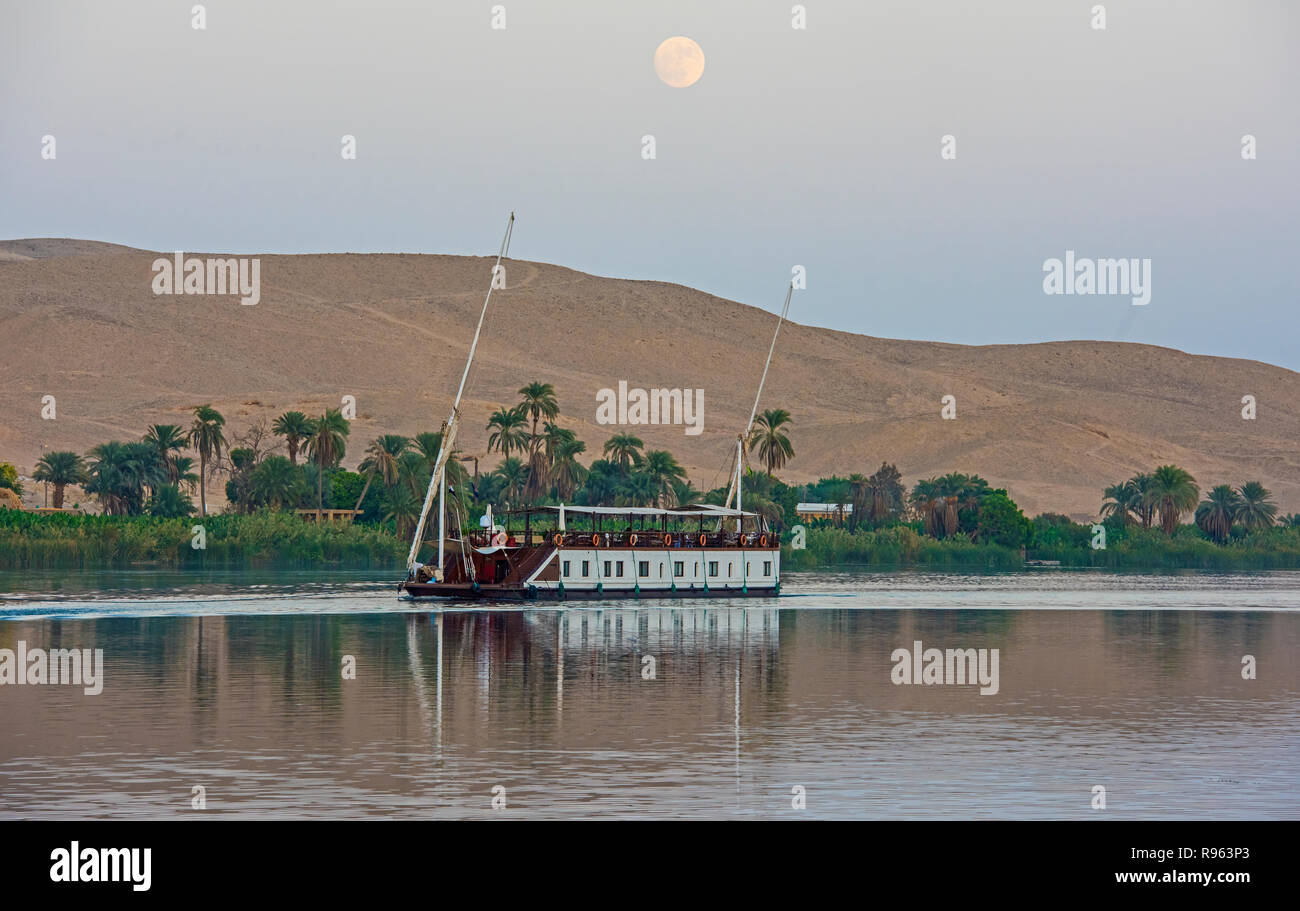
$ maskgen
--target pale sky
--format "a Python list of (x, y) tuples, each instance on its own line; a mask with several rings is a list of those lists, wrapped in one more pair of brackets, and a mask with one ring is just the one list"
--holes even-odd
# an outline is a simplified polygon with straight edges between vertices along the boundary
[[(69, 235), (165, 251), (256, 253), (341, 252), (495, 253), (507, 211), (519, 213), (511, 254), (615, 277), (673, 281), (775, 311), (795, 263), (807, 267), (808, 289), (795, 295), (790, 317), (800, 322), (873, 335), (977, 344), (1082, 339), (1137, 341), (1300, 368), (1296, 310), (1300, 299), (1300, 4), (1286, 0), (1105, 2), (1107, 29), (1091, 28), (1093, 0), (808, 1), (806, 30), (792, 29), (790, 0), (504, 0), (506, 29), (491, 28), (493, 0), (337, 3), (235, 0), (206, 3), (207, 30), (191, 28), (193, 2), (0, 0), (0, 238)], [(1071, 250), (1080, 257), (1152, 259), (1152, 302), (1135, 308), (1128, 297), (1044, 295), (1043, 262)], [(707, 58), (703, 78), (687, 89), (659, 82), (651, 61), (661, 40), (681, 34), (697, 41)], [(1242, 135), (1257, 137), (1257, 160), (1242, 160)], [(340, 157), (342, 135), (356, 136), (357, 160)], [(944, 134), (956, 136), (956, 160), (939, 157)], [(57, 159), (41, 159), (44, 135), (55, 136)], [(644, 134), (655, 136), (656, 159), (641, 158)]]

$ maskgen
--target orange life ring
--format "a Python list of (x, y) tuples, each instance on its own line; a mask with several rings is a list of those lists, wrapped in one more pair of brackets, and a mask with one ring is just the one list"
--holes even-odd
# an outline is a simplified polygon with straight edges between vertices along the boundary
[(671, 534), (665, 534), (663, 539), (663, 543), (665, 547), (670, 547), (672, 543), (672, 538)]
[(563, 542), (563, 535), (560, 533), (556, 533), (553, 540), (556, 547), (561, 546)]
[(593, 534), (592, 543), (594, 547), (598, 547), (600, 544), (600, 536), (597, 532), (597, 534)]
[(760, 547), (767, 547), (768, 541), (765, 534), (760, 537)]
[(634, 547), (637, 543), (638, 539), (637, 535), (634, 533), (630, 535), (629, 542), (629, 546)]
[(707, 540), (706, 535), (702, 533), (699, 535), (698, 542), (699, 546), (703, 547), (706, 546)]

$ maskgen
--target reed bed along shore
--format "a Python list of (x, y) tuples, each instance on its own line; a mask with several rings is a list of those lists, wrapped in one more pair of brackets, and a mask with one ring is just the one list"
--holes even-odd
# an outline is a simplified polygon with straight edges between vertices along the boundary
[[(183, 568), (209, 566), (284, 567), (334, 566), (357, 568), (394, 568), (403, 566), (408, 545), (389, 528), (378, 525), (313, 524), (287, 512), (261, 511), (245, 515), (214, 515), (201, 519), (70, 515), (44, 515), (0, 509), (0, 569), (19, 569), (119, 567), (144, 564)], [(202, 537), (196, 541), (195, 526), (202, 525)]]
[[(313, 524), (287, 512), (263, 511), (208, 516), (204, 519), (39, 514), (0, 509), (0, 569), (85, 569), (147, 565), (175, 568), (207, 567), (294, 568), (311, 567), (401, 569), (409, 545), (389, 524)], [(805, 548), (792, 549), (788, 531), (781, 564), (787, 571), (842, 565), (1009, 570), (1023, 568), (1027, 561), (1057, 561), (1061, 566), (1143, 570), (1201, 569), (1214, 571), (1300, 569), (1300, 528), (1278, 526), (1219, 544), (1204, 538), (1189, 524), (1170, 537), (1155, 529), (1111, 527), (1106, 549), (1093, 549), (1088, 526), (1038, 528), (1026, 550), (975, 541), (962, 534), (943, 539), (928, 537), (906, 523), (878, 529), (808, 528)], [(203, 548), (195, 547), (196, 525), (203, 526)]]
[(782, 569), (792, 570), (841, 565), (976, 568), (998, 570), (1023, 568), (1027, 561), (1055, 561), (1062, 566), (1144, 570), (1200, 569), (1214, 571), (1300, 569), (1300, 528), (1275, 526), (1220, 545), (1203, 537), (1193, 525), (1182, 526), (1172, 538), (1157, 529), (1111, 527), (1105, 549), (1093, 549), (1090, 527), (1080, 525), (1047, 533), (1035, 528), (1034, 540), (1024, 551), (991, 543), (978, 543), (961, 534), (940, 540), (920, 534), (908, 524), (873, 530), (859, 528), (854, 534), (841, 527), (808, 529), (805, 549), (783, 548)]

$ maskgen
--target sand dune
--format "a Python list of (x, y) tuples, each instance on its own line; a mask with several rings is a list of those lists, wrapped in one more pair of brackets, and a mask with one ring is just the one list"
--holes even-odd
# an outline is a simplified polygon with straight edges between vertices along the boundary
[[(0, 457), (29, 472), (43, 449), (85, 449), (102, 440), (135, 438), (150, 422), (187, 423), (192, 406), (212, 401), (238, 433), (254, 420), (294, 408), (314, 414), (354, 394), (359, 409), (345, 464), (356, 465), (367, 442), (378, 433), (437, 429), (450, 407), (492, 262), (478, 257), (334, 254), (261, 257), (261, 303), (250, 307), (229, 296), (154, 296), (151, 263), (159, 254), (90, 241), (41, 239), (0, 242)], [(875, 469), (882, 460), (896, 461), (907, 482), (951, 470), (978, 472), (1013, 494), (1029, 513), (1058, 510), (1082, 518), (1095, 515), (1103, 486), (1161, 463), (1173, 461), (1191, 470), (1203, 487), (1259, 479), (1274, 492), (1283, 511), (1300, 511), (1300, 374), (1259, 362), (1200, 356), (1145, 345), (1083, 341), (977, 347), (882, 339), (789, 324), (781, 336), (763, 404), (792, 411), (796, 459), (782, 475), (792, 481)], [(701, 487), (722, 483), (735, 435), (746, 419), (775, 321), (773, 314), (673, 284), (601, 278), (546, 264), (510, 261), (507, 288), (495, 296), (466, 401), (462, 448), (483, 454), (489, 411), (516, 400), (515, 389), (535, 378), (556, 385), (564, 418), (595, 453), (614, 428), (595, 424), (596, 390), (613, 386), (702, 388), (705, 402), (704, 433), (687, 437), (680, 426), (630, 427), (652, 447), (672, 449)], [(1242, 420), (1240, 398), (1249, 393), (1258, 399), (1258, 419)], [(941, 396), (957, 396), (957, 420), (940, 419)], [(41, 420), (41, 396), (56, 395), (57, 420)]]

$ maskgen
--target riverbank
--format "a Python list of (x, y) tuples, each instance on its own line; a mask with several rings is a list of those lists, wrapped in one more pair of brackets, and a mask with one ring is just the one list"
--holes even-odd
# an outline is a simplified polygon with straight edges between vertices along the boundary
[(111, 517), (84, 515), (44, 515), (0, 509), (0, 569), (126, 567), (140, 564), (184, 569), (211, 566), (284, 567), (332, 566), (342, 568), (395, 569), (404, 565), (408, 545), (383, 526), (326, 523), (318, 526), (285, 512), (262, 511), (247, 515), (215, 515), (204, 518)]
[[(208, 567), (381, 569), (398, 570), (404, 565), (408, 543), (396, 535), (391, 525), (310, 523), (288, 512), (259, 511), (248, 515), (213, 515), (205, 519), (56, 515), (0, 510), (0, 569), (68, 569), (141, 566), (184, 569)], [(1089, 525), (1047, 525), (1036, 522), (1027, 550), (974, 541), (962, 533), (943, 539), (931, 538), (905, 523), (876, 530), (821, 527), (807, 529), (804, 547), (795, 549), (787, 531), (781, 566), (788, 571), (841, 565), (886, 568), (964, 569), (1006, 571), (1026, 568), (1026, 559), (1071, 568), (1143, 570), (1239, 570), (1300, 569), (1300, 527), (1275, 527), (1216, 544), (1190, 525), (1180, 527), (1172, 538), (1157, 530), (1107, 525), (1107, 547), (1094, 549)]]
[(1182, 526), (1172, 538), (1157, 530), (1107, 525), (1106, 547), (1093, 549), (1091, 529), (1086, 525), (1037, 527), (1022, 557), (1020, 549), (976, 542), (961, 534), (941, 540), (922, 535), (906, 524), (876, 530), (860, 529), (854, 534), (842, 528), (809, 528), (804, 548), (783, 547), (782, 567), (785, 571), (841, 565), (1008, 570), (1025, 568), (1027, 559), (1070, 568), (1145, 570), (1197, 569), (1219, 571), (1289, 569), (1300, 570), (1300, 529), (1277, 527), (1218, 544), (1200, 535), (1194, 526)]

